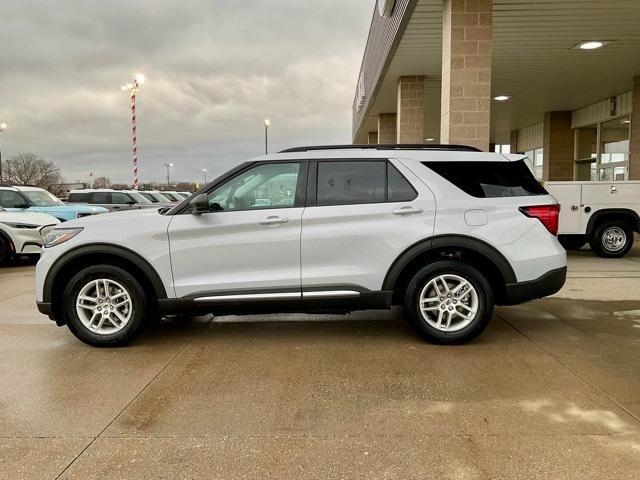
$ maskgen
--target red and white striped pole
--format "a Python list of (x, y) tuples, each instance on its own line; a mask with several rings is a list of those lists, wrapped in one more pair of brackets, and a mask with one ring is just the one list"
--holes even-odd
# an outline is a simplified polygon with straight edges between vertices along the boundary
[(137, 150), (137, 138), (136, 115), (136, 93), (139, 89), (141, 84), (144, 83), (144, 76), (140, 74), (136, 74), (133, 81), (123, 86), (121, 90), (130, 91), (131, 107), (132, 133), (132, 149), (133, 171), (133, 188), (137, 191), (139, 188), (139, 174)]
[(135, 104), (136, 97), (135, 90), (131, 90), (131, 102), (132, 124), (132, 148), (133, 170), (133, 189), (138, 191), (139, 187), (138, 164), (137, 151), (136, 119)]

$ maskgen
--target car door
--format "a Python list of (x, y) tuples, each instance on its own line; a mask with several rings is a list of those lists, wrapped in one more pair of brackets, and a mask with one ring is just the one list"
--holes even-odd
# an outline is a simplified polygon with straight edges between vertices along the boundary
[(303, 293), (313, 290), (325, 290), (330, 297), (332, 292), (349, 291), (349, 287), (359, 287), (374, 291), (380, 291), (387, 272), (394, 261), (406, 248), (419, 241), (430, 237), (434, 230), (435, 202), (433, 193), (409, 170), (399, 162), (376, 159), (356, 159), (352, 160), (320, 160), (311, 164), (307, 203), (302, 220), (301, 253), (301, 269)]
[(257, 299), (300, 298), (300, 238), (307, 170), (307, 162), (288, 161), (254, 163), (217, 185), (212, 185), (207, 192), (211, 212), (195, 216), (188, 211), (173, 216), (168, 230), (175, 291), (176, 297), (195, 296), (213, 301), (229, 299), (228, 295), (248, 300)]

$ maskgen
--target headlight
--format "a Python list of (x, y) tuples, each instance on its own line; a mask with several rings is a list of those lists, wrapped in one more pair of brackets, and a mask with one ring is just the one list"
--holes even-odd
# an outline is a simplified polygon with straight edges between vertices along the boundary
[(69, 240), (74, 237), (84, 229), (81, 227), (77, 227), (75, 228), (67, 228), (55, 229), (46, 235), (44, 239), (44, 247), (46, 248), (56, 246), (61, 244)]
[(36, 225), (24, 223), (8, 222), (0, 222), (1, 223), (8, 226), (12, 228), (21, 229), (35, 229), (40, 227), (40, 225)]

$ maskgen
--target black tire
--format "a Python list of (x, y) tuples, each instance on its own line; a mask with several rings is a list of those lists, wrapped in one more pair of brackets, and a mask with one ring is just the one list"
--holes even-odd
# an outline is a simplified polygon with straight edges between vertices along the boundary
[(596, 226), (590, 241), (591, 249), (599, 256), (603, 258), (619, 258), (623, 257), (629, 252), (633, 245), (634, 239), (634, 234), (633, 230), (629, 224), (620, 220), (611, 219), (603, 221)]
[(7, 263), (11, 256), (11, 252), (10, 247), (7, 241), (3, 236), (0, 236), (0, 265)]
[[(462, 344), (470, 341), (482, 333), (487, 326), (493, 313), (494, 301), (492, 289), (486, 279), (476, 268), (457, 260), (439, 260), (424, 267), (415, 274), (409, 283), (405, 295), (405, 313), (411, 324), (421, 336), (432, 343), (441, 344)], [(444, 331), (431, 325), (422, 313), (419, 300), (422, 292), (429, 282), (441, 275), (455, 275), (469, 282), (475, 290), (477, 297), (477, 307), (475, 315), (468, 324), (456, 331)], [(450, 310), (451, 305), (444, 308)], [(459, 307), (452, 307), (457, 310)]]
[[(109, 347), (126, 345), (139, 336), (151, 322), (152, 317), (148, 300), (140, 283), (130, 274), (120, 267), (109, 265), (97, 265), (83, 268), (70, 279), (63, 293), (62, 307), (67, 325), (73, 334), (83, 342), (96, 347)], [(82, 288), (90, 282), (97, 279), (107, 279), (116, 282), (125, 288), (131, 300), (131, 317), (123, 328), (115, 333), (103, 334), (96, 333), (84, 325), (76, 310), (76, 300)]]
[(560, 244), (567, 250), (578, 250), (584, 246), (587, 242), (587, 238), (586, 235), (559, 235), (558, 238)]

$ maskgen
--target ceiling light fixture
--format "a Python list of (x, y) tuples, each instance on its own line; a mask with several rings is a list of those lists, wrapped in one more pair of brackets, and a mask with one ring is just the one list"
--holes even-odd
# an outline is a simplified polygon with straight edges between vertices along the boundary
[(428, 142), (432, 142), (436, 139), (432, 138), (426, 138), (425, 140)]
[(587, 40), (580, 42), (573, 47), (574, 49), (587, 50), (593, 50), (601, 48), (609, 43), (608, 41), (596, 40)]
[(496, 101), (497, 101), (501, 102), (509, 100), (512, 97), (508, 95), (499, 95), (492, 98)]

